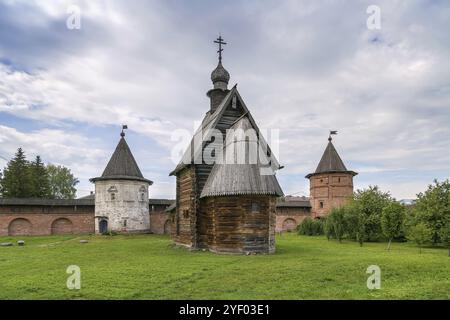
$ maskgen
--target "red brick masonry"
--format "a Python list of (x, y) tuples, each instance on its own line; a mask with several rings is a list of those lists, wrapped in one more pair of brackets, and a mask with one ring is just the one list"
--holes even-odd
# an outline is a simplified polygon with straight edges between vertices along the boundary
[(0, 206), (0, 236), (5, 236), (41, 235), (64, 234), (85, 234), (94, 233), (94, 220), (93, 207), (61, 206)]
[[(93, 203), (93, 199), (87, 200), (72, 200), (0, 199), (0, 236), (23, 236), (74, 234), (90, 234), (95, 232), (94, 223), (94, 218), (95, 208)], [(300, 202), (296, 199), (282, 203), (278, 203), (276, 210), (276, 232), (293, 230), (306, 216), (311, 216), (309, 203), (309, 199), (303, 199)], [(172, 220), (169, 212), (166, 211), (170, 204), (171, 200), (159, 199), (150, 199), (150, 213), (151, 231), (156, 234), (170, 234), (172, 227)]]

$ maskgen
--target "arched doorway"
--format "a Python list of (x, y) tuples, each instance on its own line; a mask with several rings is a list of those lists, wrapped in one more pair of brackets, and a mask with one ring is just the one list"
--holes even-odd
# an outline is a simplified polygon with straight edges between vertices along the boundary
[(59, 235), (72, 234), (73, 232), (73, 224), (69, 219), (65, 218), (59, 218), (54, 221), (51, 226), (51, 234), (54, 235)]
[(99, 232), (100, 234), (104, 234), (107, 233), (108, 229), (108, 221), (104, 219), (103, 219), (99, 221)]
[(296, 221), (295, 220), (291, 218), (288, 218), (283, 221), (282, 230), (285, 231), (291, 231), (295, 229), (297, 225)]
[(171, 234), (172, 225), (172, 221), (168, 219), (168, 221), (167, 219), (164, 225), (164, 234)]
[(30, 221), (26, 219), (22, 218), (17, 218), (10, 222), (9, 226), (8, 227), (8, 235), (11, 236), (20, 236), (31, 235), (32, 231), (32, 225)]

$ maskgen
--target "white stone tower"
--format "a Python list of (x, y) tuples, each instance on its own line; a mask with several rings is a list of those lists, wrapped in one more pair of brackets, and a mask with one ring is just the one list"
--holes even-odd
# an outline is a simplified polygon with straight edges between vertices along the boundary
[(107, 232), (130, 233), (145, 233), (150, 232), (149, 203), (149, 197), (148, 188), (153, 182), (144, 178), (137, 164), (125, 139), (125, 134), (122, 129), (121, 138), (101, 177), (93, 178), (89, 180), (95, 184), (95, 232), (100, 235)]

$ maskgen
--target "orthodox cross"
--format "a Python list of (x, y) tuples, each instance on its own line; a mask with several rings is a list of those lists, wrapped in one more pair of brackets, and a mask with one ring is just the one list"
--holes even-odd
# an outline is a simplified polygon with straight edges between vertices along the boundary
[(221, 36), (220, 34), (219, 37), (213, 42), (216, 43), (219, 45), (219, 50), (217, 51), (219, 54), (219, 63), (221, 63), (222, 59), (222, 52), (224, 49), (223, 50), (222, 45), (226, 45), (227, 43), (222, 40), (224, 40)]

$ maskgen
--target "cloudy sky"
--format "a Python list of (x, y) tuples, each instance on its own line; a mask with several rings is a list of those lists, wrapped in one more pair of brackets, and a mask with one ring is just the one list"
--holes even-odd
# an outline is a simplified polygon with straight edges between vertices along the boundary
[[(46, 162), (68, 166), (80, 180), (79, 195), (84, 195), (94, 188), (87, 179), (101, 174), (118, 141), (121, 124), (128, 124), (127, 140), (144, 175), (155, 182), (151, 189), (151, 197), (175, 197), (175, 179), (167, 175), (175, 166), (171, 155), (176, 141), (172, 141), (172, 133), (183, 128), (193, 133), (195, 122), (200, 121), (210, 106), (205, 94), (211, 87), (210, 74), (218, 62), (213, 41), (220, 32), (228, 43), (224, 53), (224, 65), (231, 74), (231, 86), (235, 83), (261, 129), (280, 129), (279, 161), (286, 167), (277, 174), (285, 194), (308, 195), (308, 183), (304, 176), (315, 169), (325, 147), (330, 129), (339, 131), (333, 142), (348, 168), (360, 173), (354, 180), (357, 188), (378, 185), (400, 199), (413, 197), (435, 178), (444, 179), (450, 175), (450, 1), (407, 1), (383, 1), (265, 1), (257, 0), (235, 1), (124, 1), (56, 1), (0, 0), (0, 167), (4, 167), (18, 147), (23, 147), (30, 159), (39, 153)], [(381, 10), (381, 29), (370, 30), (366, 25), (368, 5), (377, 5)], [(69, 30), (66, 25), (70, 5), (77, 5), (81, 11), (81, 29)]]

